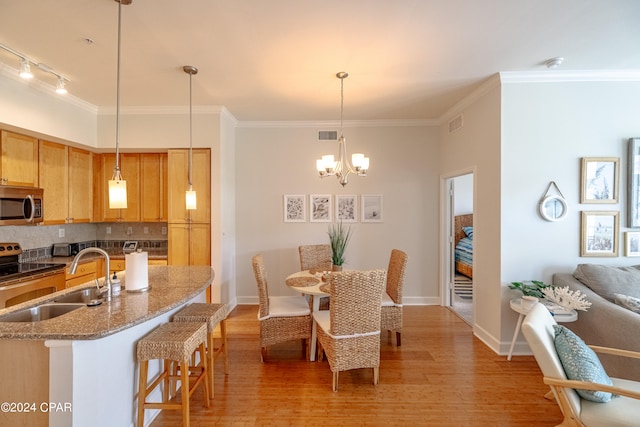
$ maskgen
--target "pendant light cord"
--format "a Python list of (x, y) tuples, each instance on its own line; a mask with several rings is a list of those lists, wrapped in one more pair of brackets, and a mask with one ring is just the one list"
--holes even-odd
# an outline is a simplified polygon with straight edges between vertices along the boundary
[(121, 16), (122, 2), (118, 0), (118, 35), (117, 58), (117, 78), (116, 101), (116, 161), (115, 170), (116, 178), (120, 179), (119, 156), (119, 149), (120, 129), (119, 125), (120, 115), (120, 67), (121, 45)]
[(189, 72), (189, 107), (190, 105), (189, 114), (189, 131), (190, 137), (189, 158), (189, 190), (192, 190), (192, 78), (193, 74)]

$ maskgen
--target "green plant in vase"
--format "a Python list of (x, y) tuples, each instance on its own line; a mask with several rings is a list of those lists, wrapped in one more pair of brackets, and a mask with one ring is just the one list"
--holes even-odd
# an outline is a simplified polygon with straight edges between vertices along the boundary
[(545, 298), (543, 291), (544, 289), (549, 287), (550, 285), (543, 283), (545, 282), (534, 280), (529, 280), (531, 281), (513, 282), (508, 286), (512, 289), (516, 289), (521, 291), (524, 296), (532, 296), (541, 299)]
[(351, 236), (351, 231), (350, 226), (345, 228), (341, 221), (337, 224), (331, 224), (328, 231), (332, 252), (332, 264), (337, 267), (337, 270), (341, 270), (344, 262), (344, 255), (346, 248)]

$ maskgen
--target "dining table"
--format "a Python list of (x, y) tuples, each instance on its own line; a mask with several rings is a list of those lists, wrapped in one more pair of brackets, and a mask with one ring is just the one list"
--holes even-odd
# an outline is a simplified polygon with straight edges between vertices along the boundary
[[(286, 279), (285, 282), (290, 288), (304, 295), (308, 295), (313, 297), (312, 306), (312, 314), (319, 310), (319, 306), (321, 297), (327, 297), (330, 295), (329, 288), (329, 282), (325, 279), (330, 272), (310, 270), (303, 270), (289, 275)], [(314, 319), (312, 322), (312, 330), (309, 359), (311, 361), (315, 361), (316, 356), (317, 336), (317, 326)]]

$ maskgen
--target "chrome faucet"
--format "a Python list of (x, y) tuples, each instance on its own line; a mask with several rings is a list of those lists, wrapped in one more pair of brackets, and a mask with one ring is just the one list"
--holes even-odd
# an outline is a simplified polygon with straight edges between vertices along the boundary
[[(112, 293), (111, 285), (111, 281), (109, 275), (109, 266), (110, 258), (107, 252), (99, 248), (93, 247), (88, 247), (78, 252), (78, 253), (73, 260), (70, 266), (69, 271), (70, 274), (75, 274), (77, 269), (79, 260), (84, 254), (92, 252), (99, 253), (105, 257), (105, 277), (103, 282), (103, 286), (106, 286), (107, 301), (111, 301)], [(106, 291), (102, 290), (103, 294)]]

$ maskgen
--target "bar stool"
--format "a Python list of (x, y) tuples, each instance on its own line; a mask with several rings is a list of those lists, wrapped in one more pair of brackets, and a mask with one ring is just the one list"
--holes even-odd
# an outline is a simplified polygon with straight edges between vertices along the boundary
[[(175, 322), (198, 322), (207, 324), (207, 352), (210, 377), (209, 383), (211, 387), (211, 399), (214, 395), (214, 361), (222, 352), (224, 360), (224, 374), (228, 375), (228, 360), (226, 330), (226, 318), (228, 314), (228, 308), (226, 304), (192, 303), (175, 314), (172, 320)], [(214, 329), (220, 324), (221, 340), (221, 344), (219, 348), (214, 348)]]
[[(189, 427), (189, 403), (190, 397), (200, 383), (204, 380), (204, 387), (203, 391), (205, 407), (209, 408), (209, 387), (207, 361), (205, 354), (205, 345), (207, 338), (207, 330), (204, 324), (188, 323), (170, 323), (162, 324), (140, 340), (137, 344), (137, 358), (140, 364), (138, 403), (138, 426), (144, 426), (144, 409), (182, 409), (183, 425)], [(163, 359), (163, 369), (159, 377), (155, 379), (151, 385), (147, 387), (148, 366), (149, 360)], [(181, 403), (169, 403), (169, 397), (170, 379), (179, 379), (181, 383)], [(147, 397), (160, 383), (164, 383), (162, 402), (146, 402)], [(196, 366), (189, 366), (189, 361), (196, 350), (200, 353), (200, 363)], [(190, 378), (195, 378), (194, 384), (190, 387)]]

